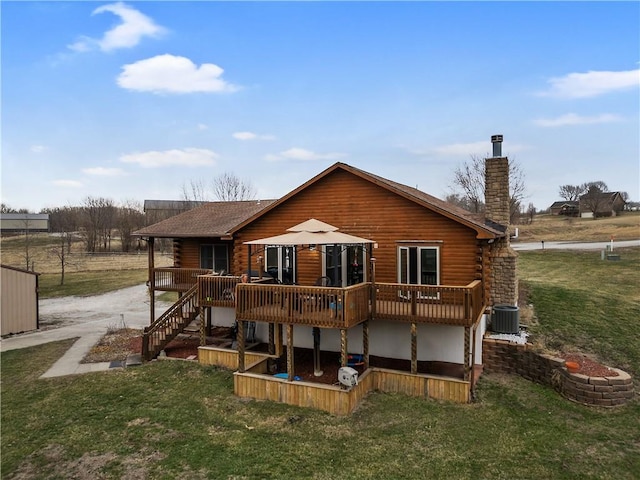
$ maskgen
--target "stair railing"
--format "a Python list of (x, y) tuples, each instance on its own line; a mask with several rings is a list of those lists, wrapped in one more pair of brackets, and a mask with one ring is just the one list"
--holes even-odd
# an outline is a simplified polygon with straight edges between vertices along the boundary
[(156, 357), (164, 347), (189, 325), (195, 318), (199, 312), (198, 299), (198, 285), (195, 284), (183, 295), (165, 312), (159, 317), (149, 326), (144, 328), (142, 355), (145, 360), (150, 360)]

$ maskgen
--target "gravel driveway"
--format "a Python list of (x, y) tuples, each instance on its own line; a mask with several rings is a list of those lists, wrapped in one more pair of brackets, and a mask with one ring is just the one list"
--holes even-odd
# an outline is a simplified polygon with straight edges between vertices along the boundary
[[(34, 332), (21, 334), (5, 338), (0, 341), (0, 351), (16, 349), (69, 338), (101, 335), (111, 328), (127, 327), (132, 328), (142, 328), (149, 325), (149, 299), (147, 286), (143, 284), (138, 286), (131, 287), (100, 295), (81, 297), (64, 297), (40, 300), (39, 305), (40, 313), (40, 330)], [(169, 303), (156, 301), (156, 316), (162, 314), (170, 305)]]

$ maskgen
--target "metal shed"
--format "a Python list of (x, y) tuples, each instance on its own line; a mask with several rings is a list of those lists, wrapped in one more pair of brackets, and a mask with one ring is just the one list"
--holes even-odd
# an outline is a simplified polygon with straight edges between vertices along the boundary
[(2, 336), (35, 330), (39, 328), (38, 287), (38, 273), (10, 266), (1, 265), (0, 273), (0, 282), (1, 294), (0, 301), (1, 305), (0, 328)]

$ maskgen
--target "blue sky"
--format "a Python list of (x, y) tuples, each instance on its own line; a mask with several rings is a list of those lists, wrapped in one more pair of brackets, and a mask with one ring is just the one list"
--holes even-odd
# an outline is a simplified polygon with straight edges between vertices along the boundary
[(503, 153), (519, 163), (526, 176), (527, 202), (544, 209), (557, 199), (558, 186), (602, 179), (613, 190), (627, 191), (633, 200), (640, 200), (640, 3), (632, 2), (171, 2), (1, 2), (2, 89), (2, 202), (14, 207), (31, 209), (80, 204), (86, 196), (105, 196), (114, 200), (181, 199), (183, 187), (195, 179), (207, 182), (226, 171), (253, 183), (260, 198), (276, 198), (284, 195), (338, 160), (444, 198), (449, 191), (454, 169), (473, 155), (483, 157), (491, 151), (491, 134), (504, 134)]

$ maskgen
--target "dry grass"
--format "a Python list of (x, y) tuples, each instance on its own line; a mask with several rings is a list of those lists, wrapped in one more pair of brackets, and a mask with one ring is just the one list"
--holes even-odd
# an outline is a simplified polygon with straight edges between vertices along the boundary
[[(84, 244), (77, 238), (72, 244), (70, 253), (66, 257), (66, 273), (98, 271), (131, 270), (147, 269), (148, 265), (148, 258), (145, 250), (139, 253), (123, 253), (117, 252), (89, 254), (84, 251)], [(57, 253), (60, 249), (59, 238), (48, 234), (31, 234), (29, 241), (29, 257), (35, 271), (45, 274), (55, 274), (60, 273), (61, 263)], [(25, 239), (23, 235), (7, 237), (2, 237), (0, 245), (3, 264), (26, 269), (25, 251)], [(172, 264), (171, 253), (164, 255), (156, 255), (155, 262), (158, 267), (168, 266)], [(114, 241), (111, 246), (115, 251), (120, 246)]]
[(615, 217), (593, 219), (546, 215), (537, 215), (531, 225), (517, 225), (519, 232), (520, 242), (543, 241), (609, 241), (613, 235), (616, 240), (630, 240), (640, 238), (640, 212), (626, 212), (619, 216)]

